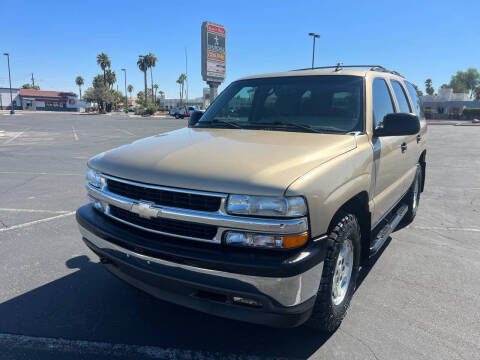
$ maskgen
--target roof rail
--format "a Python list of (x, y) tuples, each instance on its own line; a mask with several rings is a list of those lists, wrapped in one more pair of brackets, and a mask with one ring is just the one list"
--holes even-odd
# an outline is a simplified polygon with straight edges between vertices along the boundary
[(321, 66), (319, 67), (296, 69), (290, 71), (303, 71), (307, 70), (324, 69), (334, 69), (334, 71), (339, 71), (345, 68), (365, 68), (371, 71), (387, 72), (396, 75), (403, 77), (401, 74), (395, 71), (388, 70), (388, 69), (381, 65), (344, 65), (341, 63), (337, 63), (337, 65), (329, 66)]

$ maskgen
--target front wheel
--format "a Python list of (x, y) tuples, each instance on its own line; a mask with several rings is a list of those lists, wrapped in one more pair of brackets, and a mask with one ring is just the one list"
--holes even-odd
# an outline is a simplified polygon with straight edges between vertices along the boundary
[(179, 119), (179, 114), (175, 114), (175, 119)]
[(405, 202), (408, 206), (408, 210), (403, 220), (407, 224), (411, 223), (414, 219), (416, 215), (420, 199), (422, 176), (421, 165), (417, 163), (417, 166), (414, 180), (408, 192), (405, 197)]
[(361, 232), (358, 220), (355, 215), (344, 213), (338, 217), (335, 225), (328, 238), (328, 243), (327, 256), (324, 263), (321, 281), (312, 313), (311, 318), (307, 321), (306, 325), (315, 329), (331, 333), (336, 330), (345, 316), (351, 299), (355, 290), (359, 267), (360, 260)]

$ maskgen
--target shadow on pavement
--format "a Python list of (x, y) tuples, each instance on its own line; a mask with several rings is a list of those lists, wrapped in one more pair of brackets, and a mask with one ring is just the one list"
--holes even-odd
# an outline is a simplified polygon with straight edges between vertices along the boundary
[(249, 324), (215, 317), (158, 300), (118, 280), (99, 264), (93, 262), (86, 256), (79, 256), (66, 261), (67, 267), (78, 270), (71, 274), (30, 291), (0, 304), (0, 332), (35, 336), (129, 344), (146, 345), (162, 347), (234, 354), (307, 358), (327, 341), (328, 337), (304, 327), (289, 329), (278, 329)]

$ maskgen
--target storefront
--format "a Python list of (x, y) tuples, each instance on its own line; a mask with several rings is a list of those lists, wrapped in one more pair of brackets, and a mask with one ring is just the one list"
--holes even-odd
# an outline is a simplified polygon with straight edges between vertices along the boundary
[(79, 111), (80, 104), (75, 93), (69, 92), (44, 91), (40, 90), (24, 89), (20, 89), (19, 94), (21, 105), (23, 110), (42, 111)]

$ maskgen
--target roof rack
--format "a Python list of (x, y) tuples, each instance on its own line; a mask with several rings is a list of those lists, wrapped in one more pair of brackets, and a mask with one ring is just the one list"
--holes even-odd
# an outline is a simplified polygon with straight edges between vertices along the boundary
[(366, 68), (371, 71), (387, 72), (396, 75), (403, 77), (401, 74), (395, 71), (388, 70), (388, 69), (381, 65), (343, 65), (343, 63), (337, 63), (336, 65), (330, 66), (324, 66), (309, 68), (295, 69), (290, 71), (303, 71), (307, 70), (324, 69), (334, 69), (334, 71), (339, 71), (345, 68)]

